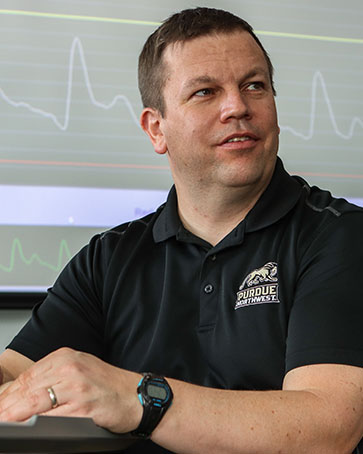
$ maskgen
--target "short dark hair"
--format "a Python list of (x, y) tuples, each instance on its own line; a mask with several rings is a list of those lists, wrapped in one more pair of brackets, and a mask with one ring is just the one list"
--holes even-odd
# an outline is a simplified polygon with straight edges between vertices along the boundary
[(273, 66), (268, 54), (255, 34), (252, 27), (244, 20), (233, 14), (223, 10), (204, 7), (191, 8), (172, 15), (161, 24), (149, 37), (144, 45), (139, 58), (138, 77), (139, 89), (144, 107), (151, 107), (157, 109), (163, 116), (165, 112), (165, 105), (162, 90), (166, 80), (165, 63), (163, 60), (163, 53), (168, 45), (177, 42), (185, 42), (201, 36), (222, 33), (231, 33), (239, 30), (248, 32), (254, 39), (263, 52), (268, 66), (270, 81), (274, 95), (276, 94), (273, 81)]

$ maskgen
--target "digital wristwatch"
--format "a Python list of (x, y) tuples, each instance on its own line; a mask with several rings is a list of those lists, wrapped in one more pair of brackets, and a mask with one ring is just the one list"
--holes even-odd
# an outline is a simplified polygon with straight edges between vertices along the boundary
[(138, 397), (140, 402), (143, 407), (143, 415), (138, 428), (131, 432), (131, 435), (144, 439), (149, 438), (151, 434), (158, 424), (172, 403), (173, 398), (173, 394), (169, 384), (164, 377), (150, 373), (144, 373), (142, 378), (138, 384), (137, 389)]

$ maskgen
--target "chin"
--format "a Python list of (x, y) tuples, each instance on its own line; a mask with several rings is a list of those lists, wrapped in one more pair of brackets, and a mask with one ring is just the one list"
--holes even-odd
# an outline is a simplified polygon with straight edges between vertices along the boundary
[(234, 176), (230, 175), (229, 178), (224, 178), (225, 187), (233, 188), (238, 189), (243, 189), (250, 188), (251, 192), (255, 193), (261, 191), (265, 189), (269, 183), (272, 175), (272, 172), (265, 173), (261, 172), (257, 173), (246, 173), (242, 174), (239, 171), (239, 174)]

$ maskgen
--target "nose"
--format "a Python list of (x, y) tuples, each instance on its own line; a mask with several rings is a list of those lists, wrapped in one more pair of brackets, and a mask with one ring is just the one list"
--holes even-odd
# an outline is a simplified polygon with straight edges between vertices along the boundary
[(238, 87), (232, 90), (226, 91), (221, 104), (220, 113), (220, 118), (221, 122), (225, 122), (231, 119), (242, 119), (240, 118), (249, 119), (251, 115), (250, 107), (245, 96), (241, 92)]

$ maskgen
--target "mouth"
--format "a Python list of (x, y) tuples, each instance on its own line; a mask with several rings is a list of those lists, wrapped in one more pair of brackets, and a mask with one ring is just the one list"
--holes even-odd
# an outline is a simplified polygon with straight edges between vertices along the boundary
[(249, 132), (243, 132), (245, 133), (235, 134), (231, 135), (224, 138), (220, 145), (232, 144), (247, 143), (251, 144), (255, 142), (260, 139), (254, 134)]

